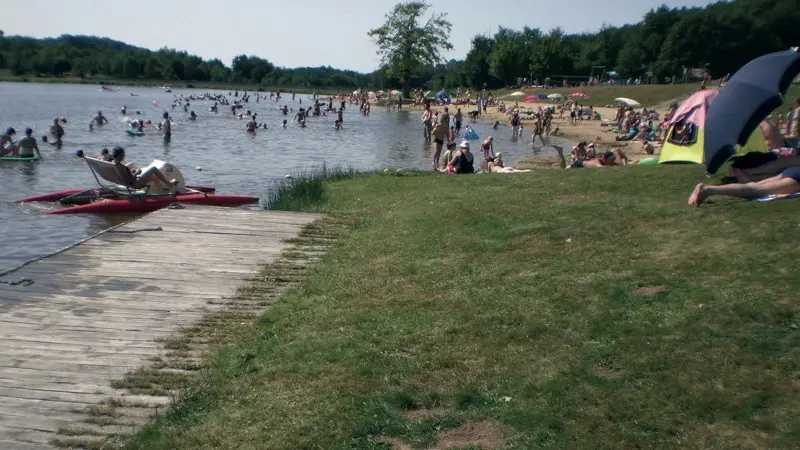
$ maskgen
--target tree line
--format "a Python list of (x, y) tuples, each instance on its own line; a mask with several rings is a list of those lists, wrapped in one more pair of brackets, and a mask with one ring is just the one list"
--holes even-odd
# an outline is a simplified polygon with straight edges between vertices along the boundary
[[(737, 0), (716, 3), (704, 8), (673, 8), (662, 6), (647, 13), (640, 23), (618, 27), (604, 26), (596, 33), (566, 34), (560, 27), (546, 31), (528, 27), (518, 30), (501, 27), (493, 36), (479, 35), (472, 38), (471, 47), (464, 60), (404, 61), (385, 55), (385, 65), (370, 74), (324, 67), (282, 68), (258, 56), (239, 55), (228, 66), (218, 59), (206, 60), (183, 51), (165, 48), (153, 51), (106, 38), (68, 35), (44, 39), (0, 35), (0, 67), (18, 76), (102, 76), (133, 79), (261, 84), (273, 86), (307, 86), (352, 88), (365, 87), (377, 89), (401, 86), (436, 90), (445, 87), (498, 87), (515, 85), (519, 79), (576, 79), (614, 70), (623, 78), (645, 78), (657, 83), (669, 77), (681, 77), (685, 67), (707, 67), (716, 78), (734, 71), (749, 60), (762, 54), (797, 46), (800, 42), (800, 0)], [(433, 37), (447, 49), (449, 29)], [(379, 45), (382, 31), (392, 32), (390, 27), (370, 31)], [(441, 15), (432, 19), (439, 28), (448, 24)], [(391, 16), (386, 25), (393, 25)]]

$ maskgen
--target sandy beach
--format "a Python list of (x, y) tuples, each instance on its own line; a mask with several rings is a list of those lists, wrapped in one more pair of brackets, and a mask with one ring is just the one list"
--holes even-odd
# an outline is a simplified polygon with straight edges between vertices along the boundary
[[(553, 136), (569, 142), (570, 146), (581, 141), (592, 142), (596, 143), (598, 153), (615, 148), (622, 149), (632, 161), (653, 157), (645, 152), (641, 141), (616, 142), (615, 138), (618, 134), (611, 132), (612, 127), (601, 127), (603, 121), (593, 120), (584, 120), (575, 125), (569, 124), (567, 115), (560, 119), (557, 113), (553, 120), (553, 131), (558, 127), (559, 133)], [(531, 155), (523, 158), (518, 163), (519, 168), (546, 167), (560, 167), (557, 158), (550, 157), (534, 156), (531, 150)], [(507, 114), (499, 111), (494, 107), (489, 107), (488, 111), (482, 115), (477, 121), (487, 123), (500, 122), (498, 130), (504, 130), (510, 133)], [(612, 121), (617, 111), (613, 108), (603, 107), (595, 107), (594, 110), (598, 112), (605, 121)], [(532, 116), (521, 114), (524, 129), (522, 139), (530, 139)], [(448, 105), (450, 115), (454, 114), (456, 108), (461, 107), (463, 114), (474, 109), (475, 105)], [(662, 117), (667, 113), (666, 105), (655, 108)], [(403, 108), (422, 111), (423, 106), (404, 105)], [(445, 106), (431, 106), (432, 111), (442, 113)], [(661, 142), (653, 142), (657, 156), (661, 146)], [(536, 108), (541, 104), (521, 104), (522, 107)], [(568, 154), (572, 148), (563, 148), (564, 154)], [(549, 106), (553, 104), (546, 103), (540, 105)], [(465, 118), (465, 123), (469, 123), (469, 119)], [(510, 106), (514, 102), (508, 102)]]

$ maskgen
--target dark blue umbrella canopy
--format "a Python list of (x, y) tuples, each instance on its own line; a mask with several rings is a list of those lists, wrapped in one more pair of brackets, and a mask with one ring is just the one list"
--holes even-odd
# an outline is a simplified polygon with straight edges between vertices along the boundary
[(794, 78), (800, 71), (800, 53), (794, 50), (789, 50), (765, 55), (751, 61), (734, 74), (721, 90), (718, 96), (709, 107), (705, 125), (704, 159), (708, 173), (713, 174), (728, 160), (736, 154), (736, 145), (744, 145), (761, 122), (775, 109), (783, 103), (783, 96), (789, 88)]

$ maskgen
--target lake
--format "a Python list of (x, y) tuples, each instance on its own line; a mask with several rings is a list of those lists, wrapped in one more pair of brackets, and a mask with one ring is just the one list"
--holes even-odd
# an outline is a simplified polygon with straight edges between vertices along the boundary
[[(278, 105), (266, 98), (257, 103), (254, 94), (244, 109), (258, 113), (258, 122), (267, 122), (268, 129), (253, 135), (244, 132), (245, 121), (236, 119), (228, 107), (220, 106), (217, 114), (210, 112), (211, 101), (192, 102), (190, 107), (199, 117), (194, 123), (182, 109), (170, 107), (175, 95), (190, 95), (218, 91), (175, 89), (170, 94), (156, 88), (123, 87), (117, 92), (102, 92), (98, 86), (16, 83), (0, 83), (0, 128), (14, 127), (17, 132), (16, 140), (22, 137), (26, 127), (32, 127), (38, 140), (47, 133), (54, 117), (66, 117), (64, 144), (61, 149), (40, 143), (43, 160), (38, 162), (0, 162), (0, 272), (25, 261), (64, 247), (132, 217), (41, 215), (45, 210), (57, 208), (59, 204), (14, 204), (16, 199), (72, 188), (89, 188), (95, 185), (93, 176), (82, 160), (74, 156), (79, 148), (90, 156), (98, 155), (102, 149), (120, 145), (126, 149), (126, 159), (142, 167), (154, 159), (169, 161), (179, 168), (189, 184), (215, 186), (220, 193), (262, 196), (286, 175), (303, 168), (324, 164), (349, 166), (365, 170), (396, 168), (430, 170), (433, 147), (423, 144), (419, 110), (388, 111), (374, 106), (369, 117), (363, 117), (355, 106), (346, 105), (343, 131), (334, 131), (334, 116), (311, 117), (302, 129), (277, 110), (280, 104), (296, 110), (313, 104), (309, 96), (297, 94), (295, 102), (285, 93)], [(512, 142), (510, 129), (504, 126), (493, 132), (489, 121), (471, 124), (481, 136), (495, 135), (495, 150), (503, 152), (505, 162), (512, 166), (520, 157), (534, 153), (527, 138)], [(171, 142), (167, 145), (153, 128), (143, 137), (126, 136), (127, 123), (120, 110), (125, 104), (129, 116), (157, 121), (164, 111), (169, 111), (174, 122)], [(98, 110), (110, 120), (108, 125), (90, 131), (88, 125)], [(287, 129), (280, 127), (283, 119), (289, 120)], [(478, 142), (473, 141), (473, 151), (477, 153)]]

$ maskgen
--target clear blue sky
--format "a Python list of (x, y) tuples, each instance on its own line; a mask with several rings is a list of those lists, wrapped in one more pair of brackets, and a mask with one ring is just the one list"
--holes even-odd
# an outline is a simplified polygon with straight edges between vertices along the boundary
[[(251, 0), (233, 1), (211, 0), (3, 0), (2, 28), (6, 35), (15, 34), (39, 37), (50, 37), (62, 34), (83, 34), (107, 37), (150, 49), (157, 49), (166, 46), (208, 58), (218, 58), (227, 64), (238, 54), (251, 54), (266, 58), (277, 65), (289, 67), (329, 65), (338, 68), (370, 72), (378, 66), (375, 48), (366, 33), (382, 24), (386, 13), (394, 6), (395, 0)], [(671, 7), (708, 5), (707, 0), (433, 0), (428, 2), (436, 12), (446, 12), (453, 25), (451, 41), (456, 49), (447, 57), (463, 58), (469, 50), (471, 38), (477, 34), (493, 34), (499, 26), (518, 29), (528, 26), (545, 30), (560, 26), (570, 33), (596, 31), (604, 24), (619, 25), (638, 22), (647, 11), (664, 3)]]

